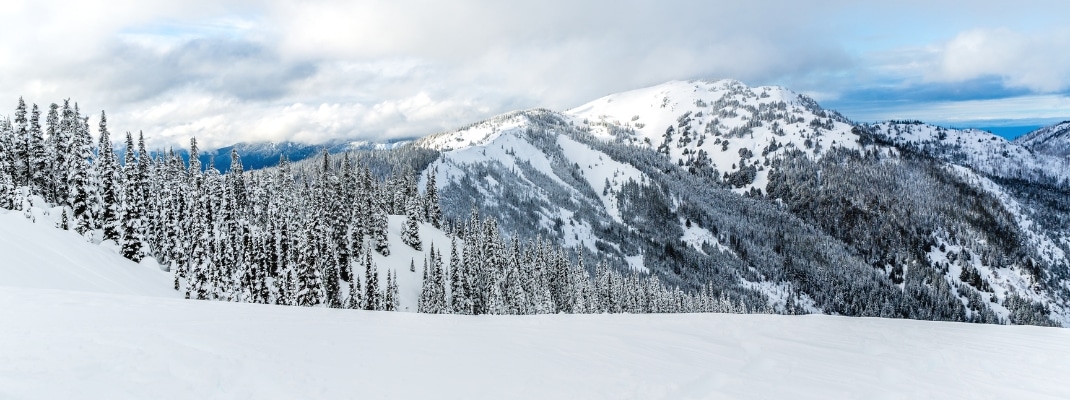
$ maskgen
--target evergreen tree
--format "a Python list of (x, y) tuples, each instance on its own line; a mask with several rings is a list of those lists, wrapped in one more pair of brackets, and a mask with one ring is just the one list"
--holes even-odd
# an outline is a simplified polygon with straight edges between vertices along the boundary
[(411, 198), (408, 202), (408, 206), (406, 209), (406, 218), (401, 231), (401, 236), (402, 242), (416, 250), (421, 250), (422, 246), (421, 240), (419, 236), (419, 229), (418, 222), (420, 218), (418, 202), (415, 198)]
[(365, 281), (364, 310), (383, 310), (382, 295), (379, 286), (378, 274), (377, 267), (373, 261), (371, 252), (365, 252)]
[(466, 280), (466, 273), (463, 262), (458, 254), (456, 240), (455, 238), (451, 240), (450, 272), (449, 275), (451, 297), (448, 306), (451, 313), (462, 314), (466, 315), (471, 314), (471, 302), (468, 297)]
[(144, 172), (140, 165), (142, 161), (134, 157), (134, 147), (132, 136), (128, 131), (126, 138), (126, 146), (123, 170), (125, 178), (124, 192), (121, 215), (122, 227), (122, 253), (124, 257), (139, 263), (146, 255), (146, 226), (145, 215), (147, 200), (147, 193)]
[(390, 251), (387, 233), (388, 226), (388, 219), (386, 213), (382, 209), (376, 208), (371, 211), (371, 222), (370, 227), (374, 244), (376, 251), (385, 256), (390, 256)]
[(399, 311), (399, 293), (396, 272), (392, 270), (388, 272), (387, 285), (385, 293), (384, 308), (385, 311)]
[(89, 132), (87, 120), (81, 117), (76, 103), (73, 109), (69, 109), (69, 128), (72, 132), (70, 148), (71, 158), (67, 168), (68, 202), (72, 208), (75, 228), (79, 233), (84, 234), (97, 225), (94, 209), (95, 201), (95, 186), (91, 179), (95, 174), (94, 161), (92, 149), (92, 140)]
[(121, 240), (121, 215), (122, 201), (120, 191), (121, 182), (119, 172), (119, 166), (115, 156), (107, 127), (106, 115), (102, 111), (99, 125), (100, 133), (97, 155), (98, 171), (97, 175), (100, 199), (102, 208), (100, 222), (104, 235), (104, 240), (112, 240), (119, 244)]
[(349, 296), (346, 304), (346, 308), (353, 309), (361, 309), (364, 302), (361, 285), (360, 278), (354, 274), (351, 279), (349, 287)]
[(0, 123), (0, 208), (11, 209), (13, 203), (15, 186), (14, 179), (12, 175), (14, 170), (12, 166), (12, 145), (14, 138), (14, 133), (9, 121), (3, 120)]
[(65, 146), (67, 139), (62, 133), (59, 111), (59, 106), (55, 103), (51, 103), (46, 119), (46, 131), (47, 137), (44, 144), (45, 160), (44, 170), (46, 175), (44, 179), (47, 187), (46, 192), (46, 198), (49, 202), (59, 205), (66, 204), (65, 177), (66, 151)]
[(51, 199), (50, 186), (49, 179), (51, 178), (50, 174), (48, 156), (45, 145), (45, 140), (40, 122), (40, 112), (37, 105), (33, 104), (29, 123), (30, 123), (27, 139), (27, 173), (28, 183), (31, 187), (32, 192), (41, 195), (47, 199)]
[(25, 102), (21, 96), (18, 101), (18, 105), (15, 112), (15, 122), (11, 144), (12, 164), (13, 171), (12, 175), (17, 186), (23, 186), (28, 184), (30, 167), (29, 160), (29, 129), (27, 115), (27, 107)]
[(425, 208), (425, 219), (437, 229), (441, 229), (442, 212), (438, 192), (436, 181), (437, 169), (430, 169), (426, 175), (426, 186), (425, 191), (426, 195)]

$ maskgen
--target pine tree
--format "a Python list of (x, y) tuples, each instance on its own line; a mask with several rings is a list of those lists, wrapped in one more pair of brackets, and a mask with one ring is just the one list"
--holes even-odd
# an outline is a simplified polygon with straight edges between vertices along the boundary
[(45, 145), (45, 140), (40, 122), (40, 112), (37, 105), (33, 103), (30, 120), (30, 125), (27, 138), (27, 175), (29, 187), (31, 186), (33, 193), (41, 195), (47, 199), (52, 198), (49, 188), (49, 184), (50, 174)]
[(408, 201), (408, 206), (406, 209), (406, 218), (401, 233), (402, 242), (416, 250), (422, 250), (422, 244), (419, 235), (419, 229), (418, 222), (420, 218), (419, 215), (419, 208), (417, 199), (413, 198)]
[(436, 181), (437, 169), (432, 169), (427, 172), (425, 192), (426, 193), (425, 210), (425, 219), (437, 229), (441, 229), (442, 212), (438, 192)]
[(447, 306), (448, 302), (447, 294), (448, 294), (446, 286), (448, 278), (446, 272), (443, 262), (441, 252), (432, 245), (430, 250), (434, 255), (432, 263), (434, 292), (433, 291), (434, 307), (436, 313), (448, 313), (449, 310)]
[(106, 114), (102, 111), (99, 125), (100, 133), (97, 156), (98, 166), (98, 181), (97, 185), (100, 189), (100, 197), (102, 209), (100, 222), (103, 230), (105, 240), (112, 240), (119, 244), (121, 240), (121, 215), (122, 201), (120, 191), (121, 184), (118, 163), (115, 156), (107, 127)]
[(378, 274), (377, 267), (373, 261), (371, 251), (365, 253), (365, 281), (364, 310), (383, 310), (382, 299), (382, 294), (379, 287)]
[(458, 254), (456, 240), (454, 237), (451, 241), (450, 271), (449, 276), (451, 297), (448, 306), (451, 313), (462, 314), (466, 315), (471, 314), (471, 302), (468, 297), (467, 288), (467, 284), (465, 284), (466, 274), (463, 263)]
[(70, 129), (72, 133), (70, 147), (71, 158), (67, 168), (68, 202), (72, 208), (75, 228), (79, 233), (84, 234), (97, 225), (94, 211), (95, 199), (95, 186), (91, 179), (95, 174), (94, 162), (92, 148), (92, 139), (89, 132), (87, 121), (81, 117), (76, 103), (74, 108), (70, 110)]
[(144, 180), (143, 171), (140, 165), (142, 161), (147, 162), (148, 160), (140, 160), (134, 157), (134, 147), (132, 136), (128, 131), (126, 138), (126, 146), (123, 170), (125, 178), (124, 193), (121, 211), (122, 233), (122, 256), (139, 263), (145, 256), (146, 246), (146, 223), (144, 219), (147, 200), (146, 184)]
[(14, 170), (12, 166), (12, 145), (14, 138), (14, 133), (10, 122), (5, 120), (0, 120), (0, 208), (4, 208), (9, 209), (13, 207), (14, 193), (15, 186), (14, 179), (12, 175)]
[(418, 313), (431, 313), (431, 306), (432, 288), (431, 290), (432, 280), (428, 267), (428, 263), (425, 257), (423, 264), (421, 279), (421, 289), (418, 301), (417, 310)]
[(11, 146), (13, 177), (16, 186), (23, 186), (28, 184), (30, 167), (29, 162), (29, 150), (28, 145), (29, 129), (27, 117), (27, 107), (25, 102), (21, 96), (18, 101), (18, 105), (15, 112), (15, 123)]
[(390, 251), (387, 233), (388, 226), (388, 219), (386, 214), (383, 210), (376, 208), (371, 213), (371, 226), (372, 238), (376, 251), (385, 256), (390, 256)]
[(398, 311), (399, 307), (399, 295), (396, 272), (392, 270), (388, 271), (387, 286), (385, 294), (384, 309), (387, 311)]
[(59, 106), (55, 103), (51, 103), (46, 119), (46, 128), (47, 138), (45, 142), (45, 168), (47, 187), (46, 198), (49, 202), (59, 205), (64, 205), (66, 201), (65, 180), (66, 149), (63, 148), (67, 139), (62, 133), (59, 111)]
[(67, 211), (67, 209), (63, 207), (62, 212), (61, 219), (57, 227), (62, 230), (69, 230), (69, 219)]
[(306, 306), (313, 306), (323, 303), (324, 297), (324, 278), (321, 274), (322, 260), (322, 255), (316, 241), (318, 233), (314, 226), (306, 226), (300, 248), (298, 252), (299, 258), (297, 265), (297, 291), (296, 295), (297, 305)]
[(351, 279), (349, 287), (349, 296), (346, 304), (346, 308), (353, 309), (361, 309), (364, 301), (363, 299), (360, 278), (354, 274)]

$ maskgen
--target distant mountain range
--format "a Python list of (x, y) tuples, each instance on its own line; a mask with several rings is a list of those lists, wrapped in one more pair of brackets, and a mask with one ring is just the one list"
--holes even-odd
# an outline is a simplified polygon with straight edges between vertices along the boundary
[[(403, 139), (380, 143), (376, 143), (365, 141), (337, 141), (313, 145), (289, 141), (281, 142), (240, 143), (213, 150), (201, 150), (199, 158), (202, 164), (206, 167), (211, 164), (221, 172), (226, 172), (230, 169), (231, 159), (231, 151), (236, 150), (241, 158), (243, 168), (247, 170), (260, 169), (277, 165), (282, 156), (293, 162), (300, 161), (320, 154), (324, 151), (333, 154), (353, 151), (388, 150), (407, 144), (411, 140)], [(186, 161), (190, 155), (187, 148), (174, 151)], [(122, 148), (116, 151), (121, 154)]]

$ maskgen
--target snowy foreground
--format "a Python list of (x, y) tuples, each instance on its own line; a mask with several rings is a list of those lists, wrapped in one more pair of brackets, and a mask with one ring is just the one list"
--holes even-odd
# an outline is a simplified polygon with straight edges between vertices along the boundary
[(570, 315), (510, 317), (470, 317), (298, 308), (2, 287), (0, 295), (0, 398), (282, 398), (487, 398), (575, 399), (777, 398), (1070, 398), (1070, 331), (1056, 328), (993, 326), (820, 316), (791, 317), (763, 315)]
[(719, 398), (1070, 398), (1070, 329), (1002, 326), (820, 316), (727, 315), (720, 314), (491, 316), (472, 317), (304, 308), (183, 300), (168, 288), (170, 277), (153, 265), (137, 265), (122, 259), (106, 246), (88, 244), (73, 234), (30, 222), (18, 213), (0, 213), (0, 399), (80, 398), (105, 399), (277, 398), (638, 399)]

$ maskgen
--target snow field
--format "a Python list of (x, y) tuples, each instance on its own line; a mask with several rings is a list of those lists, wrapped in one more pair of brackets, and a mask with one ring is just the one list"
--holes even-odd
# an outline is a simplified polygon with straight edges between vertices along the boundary
[(140, 265), (122, 257), (114, 246), (94, 245), (73, 231), (64, 231), (54, 227), (52, 219), (61, 209), (46, 210), (35, 208), (30, 211), (34, 222), (22, 212), (0, 209), (0, 287), (11, 287), (49, 289), (177, 298), (182, 296), (172, 289), (172, 275), (164, 271), (149, 258)]
[(471, 317), (289, 307), (7, 287), (0, 290), (0, 398), (178, 399), (199, 398), (266, 399), (319, 398), (510, 399), (889, 398), (1053, 399), (1070, 397), (1070, 387), (1061, 382), (1070, 374), (1070, 331), (1065, 329), (820, 316), (701, 314), (657, 315), (568, 315)]

